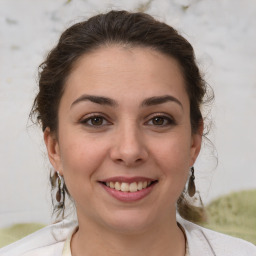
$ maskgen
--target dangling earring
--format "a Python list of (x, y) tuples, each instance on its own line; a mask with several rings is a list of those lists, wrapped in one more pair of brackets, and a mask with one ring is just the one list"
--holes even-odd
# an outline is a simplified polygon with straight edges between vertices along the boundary
[(191, 174), (188, 185), (188, 193), (190, 197), (193, 197), (195, 195), (196, 189), (194, 179), (195, 181), (194, 171), (194, 167), (191, 167)]
[[(65, 194), (64, 189), (63, 190), (64, 185), (62, 185), (62, 178), (60, 174), (59, 173), (58, 171), (57, 174), (57, 182), (58, 187), (56, 195), (56, 199), (59, 203), (59, 207), (61, 207), (61, 209), (64, 205), (65, 197), (64, 199)], [(62, 203), (61, 201), (62, 198)]]

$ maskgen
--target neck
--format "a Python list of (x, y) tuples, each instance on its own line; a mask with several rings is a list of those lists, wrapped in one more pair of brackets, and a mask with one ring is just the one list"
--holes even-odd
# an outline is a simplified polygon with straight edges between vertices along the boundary
[(84, 221), (79, 220), (79, 229), (73, 236), (71, 243), (72, 256), (83, 255), (105, 255), (112, 256), (116, 255), (129, 256), (131, 255), (136, 256), (148, 255), (147, 256), (159, 255), (164, 256), (166, 255), (185, 256), (185, 238), (183, 233), (177, 225), (175, 215), (174, 218), (170, 218), (163, 223), (157, 223), (153, 226), (138, 232), (127, 233), (119, 232), (93, 225), (92, 221)]

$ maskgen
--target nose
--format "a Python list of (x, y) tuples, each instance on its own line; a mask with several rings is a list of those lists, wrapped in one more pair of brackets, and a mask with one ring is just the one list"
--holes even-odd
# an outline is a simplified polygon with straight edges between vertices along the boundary
[(134, 126), (130, 126), (126, 126), (118, 129), (117, 133), (115, 135), (113, 147), (111, 149), (110, 156), (113, 161), (120, 164), (124, 165), (128, 167), (133, 167), (145, 162), (146, 161), (148, 157), (148, 153), (143, 136), (135, 125)]

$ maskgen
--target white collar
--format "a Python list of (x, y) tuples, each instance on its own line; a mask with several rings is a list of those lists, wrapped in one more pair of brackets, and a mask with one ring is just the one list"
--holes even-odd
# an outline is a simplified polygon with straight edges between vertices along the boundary
[[(71, 251), (71, 241), (72, 237), (76, 232), (78, 228), (78, 226), (76, 226), (70, 233), (65, 241), (62, 253), (62, 256), (72, 256)], [(182, 229), (182, 231), (184, 234), (186, 238), (186, 251), (185, 256), (189, 256), (189, 251), (187, 238), (185, 229), (184, 228), (179, 222), (177, 222), (178, 226)]]

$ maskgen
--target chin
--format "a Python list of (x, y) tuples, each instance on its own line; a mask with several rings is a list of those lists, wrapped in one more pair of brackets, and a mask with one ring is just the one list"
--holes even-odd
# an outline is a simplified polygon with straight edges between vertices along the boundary
[(129, 234), (140, 233), (145, 232), (149, 227), (154, 225), (154, 218), (155, 220), (158, 218), (155, 218), (149, 214), (146, 213), (141, 211), (135, 210), (129, 210), (125, 209), (127, 210), (121, 210), (117, 211), (114, 215), (109, 216), (108, 220), (105, 220), (105, 226), (110, 229), (111, 229), (116, 232), (123, 234)]

